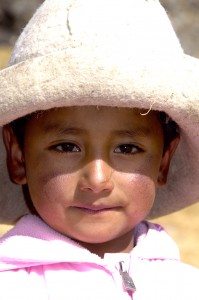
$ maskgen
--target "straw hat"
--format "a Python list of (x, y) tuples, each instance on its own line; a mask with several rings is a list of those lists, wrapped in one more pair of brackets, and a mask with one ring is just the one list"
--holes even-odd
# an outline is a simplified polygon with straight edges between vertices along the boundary
[[(164, 10), (157, 0), (46, 0), (38, 10), (20, 36), (13, 51), (8, 67), (0, 72), (0, 126), (26, 114), (39, 110), (45, 110), (54, 107), (92, 105), (134, 107), (166, 111), (165, 112), (178, 123), (181, 133), (181, 141), (172, 162), (167, 186), (159, 190), (150, 216), (155, 217), (175, 211), (199, 200), (199, 63), (197, 59), (185, 55), (174, 32), (170, 22)], [(0, 221), (6, 223), (11, 222), (26, 212), (25, 206), (21, 192), (21, 188), (9, 183), (5, 165), (5, 153), (1, 144), (0, 169)]]

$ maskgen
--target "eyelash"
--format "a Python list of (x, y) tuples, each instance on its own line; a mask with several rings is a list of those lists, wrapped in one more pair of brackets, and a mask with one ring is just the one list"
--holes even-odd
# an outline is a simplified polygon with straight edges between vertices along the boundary
[[(126, 155), (133, 155), (144, 151), (140, 148), (141, 147), (136, 146), (133, 144), (123, 144), (121, 145), (120, 145), (117, 147), (116, 148), (114, 151), (114, 153), (120, 153)], [(118, 150), (119, 148), (119, 152)]]
[[(144, 151), (139, 147), (132, 144), (122, 144), (115, 148), (114, 153), (117, 153), (127, 155), (133, 155)], [(57, 152), (66, 153), (72, 153), (70, 152), (76, 153), (81, 152), (81, 149), (76, 144), (72, 143), (62, 143), (55, 145), (50, 148), (57, 151)]]
[(69, 153), (73, 152), (78, 153), (76, 152), (81, 152), (81, 150), (78, 146), (73, 143), (61, 143), (56, 145), (55, 145), (51, 147), (50, 148), (57, 151), (58, 152), (65, 153)]

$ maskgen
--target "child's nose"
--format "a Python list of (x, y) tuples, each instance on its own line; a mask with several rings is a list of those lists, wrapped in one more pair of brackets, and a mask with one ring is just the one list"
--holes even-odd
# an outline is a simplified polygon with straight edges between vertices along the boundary
[(103, 191), (111, 192), (113, 188), (113, 177), (112, 179), (113, 169), (106, 162), (100, 159), (96, 159), (86, 164), (83, 168), (81, 174), (80, 185), (80, 189), (84, 191), (91, 191), (95, 193), (99, 193)]

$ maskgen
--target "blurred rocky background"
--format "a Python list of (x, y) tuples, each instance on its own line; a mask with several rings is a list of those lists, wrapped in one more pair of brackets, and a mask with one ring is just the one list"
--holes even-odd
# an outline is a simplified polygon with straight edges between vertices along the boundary
[(181, 42), (181, 44), (187, 54), (194, 56), (199, 57), (199, 0), (162, 0), (160, 1), (165, 8), (172, 22), (176, 32)]
[(36, 9), (43, 1), (41, 0), (0, 0), (0, 44), (7, 44), (12, 46), (14, 43), (17, 37), (20, 33)]
[[(179, 245), (182, 260), (199, 267), (199, 203), (179, 212), (154, 220), (163, 225)], [(12, 47), (16, 39), (36, 9), (44, 0), (0, 0), (0, 68), (3, 68), (6, 64)], [(178, 36), (186, 53), (199, 58), (199, 0), (160, 0), (168, 13)], [(9, 227), (0, 226), (0, 235), (8, 229)]]

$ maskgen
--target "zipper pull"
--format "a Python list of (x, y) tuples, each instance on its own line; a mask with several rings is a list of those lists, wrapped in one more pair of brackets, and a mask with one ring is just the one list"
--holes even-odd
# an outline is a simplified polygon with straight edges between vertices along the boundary
[(122, 262), (119, 262), (119, 272), (122, 278), (125, 289), (129, 292), (135, 292), (136, 290), (135, 284), (134, 284), (133, 280), (128, 273), (127, 270), (124, 269), (124, 261), (120, 261)]

